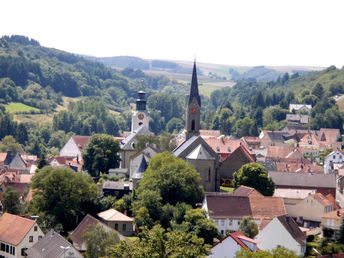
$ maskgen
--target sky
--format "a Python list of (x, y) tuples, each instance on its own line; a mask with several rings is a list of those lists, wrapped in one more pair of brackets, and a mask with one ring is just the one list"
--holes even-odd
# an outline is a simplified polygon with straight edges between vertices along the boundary
[(83, 0), (0, 0), (0, 35), (24, 35), (39, 41), (42, 46), (51, 47), (74, 53), (101, 57), (126, 55), (150, 59), (179, 60), (192, 61), (195, 57), (198, 62), (233, 65), (251, 66), (256, 65), (279, 66), (292, 65), (325, 67), (334, 65), (340, 68), (344, 65), (344, 0), (290, 0), (286, 1), (276, 0), (196, 0), (99, 0), (95, 1)]

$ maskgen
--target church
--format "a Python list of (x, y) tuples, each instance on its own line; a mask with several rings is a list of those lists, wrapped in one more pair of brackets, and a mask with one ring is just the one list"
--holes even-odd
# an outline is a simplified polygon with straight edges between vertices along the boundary
[(191, 87), (186, 109), (185, 134), (185, 141), (178, 146), (172, 153), (177, 157), (182, 158), (191, 164), (195, 166), (196, 170), (200, 173), (201, 179), (201, 184), (206, 192), (213, 192), (219, 189), (218, 169), (219, 167), (219, 156), (207, 143), (200, 135), (201, 99), (199, 93), (197, 75), (196, 62), (194, 62), (191, 84)]

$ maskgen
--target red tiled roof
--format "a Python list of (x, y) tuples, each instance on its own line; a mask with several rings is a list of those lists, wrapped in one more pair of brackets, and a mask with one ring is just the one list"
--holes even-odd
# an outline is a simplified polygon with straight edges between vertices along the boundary
[(307, 173), (311, 172), (319, 174), (323, 174), (324, 172), (323, 168), (319, 166), (313, 164), (309, 162), (304, 162), (307, 160), (305, 159), (301, 160), (299, 159), (294, 161), (298, 161), (296, 162), (292, 162), (295, 160), (288, 159), (284, 160), (282, 161), (284, 162), (276, 161), (276, 171), (283, 172), (300, 172)]
[(317, 193), (310, 195), (321, 204), (325, 207), (333, 205), (333, 203), (322, 194), (320, 193)]
[(338, 209), (340, 210), (335, 210), (324, 214), (323, 213), (322, 218), (326, 218), (341, 219), (344, 212), (344, 209)]
[(81, 152), (83, 151), (83, 150), (86, 146), (88, 142), (91, 137), (92, 136), (72, 136), (72, 138), (78, 147)]
[(268, 146), (267, 154), (266, 157), (269, 158), (287, 158), (285, 157), (293, 151), (296, 148), (288, 145), (283, 145), (281, 146)]
[(239, 231), (235, 232), (234, 232), (227, 235), (216, 243), (210, 248), (212, 248), (223, 242), (223, 241), (229, 237), (231, 237), (235, 242), (236, 240), (237, 244), (244, 248), (249, 248), (247, 249), (252, 250), (241, 240), (244, 240), (252, 243), (256, 245), (257, 245), (258, 241), (255, 240), (247, 237), (241, 232)]
[(72, 233), (71, 235), (71, 239), (73, 243), (75, 243), (79, 245), (81, 245), (83, 242), (82, 236), (87, 226), (91, 225), (95, 225), (99, 223), (100, 223), (100, 221), (92, 216), (88, 214), (84, 217), (84, 218), (75, 229)]
[(33, 226), (35, 223), (35, 221), (30, 219), (25, 218), (7, 213), (4, 213), (0, 219), (0, 241), (5, 242), (12, 245), (17, 246), (23, 239)]
[(232, 193), (233, 196), (241, 196), (254, 197), (252, 196), (260, 197), (264, 197), (260, 192), (253, 188), (242, 185), (241, 186), (234, 190)]
[(326, 197), (333, 205), (334, 210), (340, 209), (340, 207), (336, 200), (335, 199), (332, 194), (328, 194), (327, 196), (326, 194)]

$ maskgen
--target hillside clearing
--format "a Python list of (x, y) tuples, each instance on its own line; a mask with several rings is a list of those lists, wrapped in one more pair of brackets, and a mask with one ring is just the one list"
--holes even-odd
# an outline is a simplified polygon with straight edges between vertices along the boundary
[(12, 114), (21, 113), (39, 113), (41, 112), (40, 109), (26, 105), (22, 103), (15, 102), (11, 102), (8, 104), (3, 105), (5, 106), (6, 111)]

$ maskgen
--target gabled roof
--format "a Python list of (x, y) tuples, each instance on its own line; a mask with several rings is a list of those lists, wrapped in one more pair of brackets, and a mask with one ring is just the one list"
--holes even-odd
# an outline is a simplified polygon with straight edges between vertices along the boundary
[(72, 136), (72, 138), (75, 143), (80, 151), (81, 153), (86, 147), (88, 142), (91, 137), (92, 136)]
[(142, 155), (142, 158), (139, 166), (135, 172), (134, 170), (134, 173), (132, 177), (134, 179), (141, 179), (143, 177), (143, 173), (144, 173), (148, 166), (147, 161), (146, 163), (145, 155)]
[(268, 145), (267, 150), (268, 148), (266, 157), (271, 158), (277, 159), (280, 158), (286, 158), (288, 154), (289, 154), (294, 151), (295, 147), (287, 145), (283, 145), (281, 146), (269, 146)]
[(20, 216), (14, 215), (8, 213), (4, 213), (0, 218), (0, 241), (16, 246), (21, 242), (34, 225), (35, 221), (30, 219), (24, 218)]
[[(37, 258), (53, 258), (63, 256), (65, 250), (60, 247), (62, 246), (66, 248), (66, 247), (73, 248), (73, 247), (70, 242), (69, 242), (59, 234), (52, 229), (43, 237), (43, 238), (30, 248), (27, 251), (28, 257)], [(79, 252), (79, 257), (83, 257), (82, 256)], [(75, 248), (75, 252), (78, 253), (78, 252)]]
[(341, 219), (342, 219), (343, 213), (344, 215), (344, 209), (338, 209), (340, 210), (336, 210), (326, 213), (325, 213), (320, 217), (325, 218)]
[(209, 154), (209, 152), (200, 144), (186, 157), (187, 159), (200, 160), (214, 160), (215, 158)]
[(317, 193), (310, 195), (323, 206), (325, 207), (333, 205), (333, 203), (326, 197), (322, 194), (320, 193)]
[(125, 150), (134, 150), (134, 148), (133, 144), (137, 135), (151, 135), (153, 134), (146, 126), (142, 125), (141, 126), (137, 128), (137, 130), (133, 132), (128, 136), (121, 142), (121, 148)]
[(3, 152), (5, 153), (0, 153), (0, 162), (4, 162), (5, 161), (7, 156), (7, 152)]
[(217, 193), (206, 193), (205, 196), (207, 205), (210, 212), (209, 216), (214, 219), (219, 218), (224, 218), (241, 219), (245, 216), (250, 216), (254, 219), (272, 219), (276, 216), (286, 214), (284, 203), (282, 198), (274, 197), (270, 197), (254, 195), (250, 196), (238, 196), (229, 194)]
[(283, 172), (278, 172), (270, 171), (268, 174), (272, 179), (276, 186), (286, 186), (301, 187), (328, 188), (336, 188), (336, 181), (335, 174), (317, 174), (305, 173)]
[(133, 188), (133, 184), (132, 182), (118, 181), (105, 181), (103, 184), (102, 188), (105, 189), (122, 190), (124, 190), (125, 186), (129, 186), (129, 190), (132, 190)]
[(299, 244), (304, 245), (305, 245), (306, 236), (300, 229), (296, 223), (293, 218), (287, 215), (283, 215), (281, 216), (277, 216), (277, 218), (284, 227), (289, 233)]
[(112, 208), (111, 209), (98, 213), (97, 216), (101, 218), (105, 221), (130, 221), (130, 222), (134, 221), (133, 219), (118, 211)]
[(211, 248), (213, 248), (219, 244), (220, 244), (226, 239), (230, 237), (231, 238), (239, 245), (244, 248), (246, 248), (252, 251), (245, 243), (245, 242), (249, 242), (255, 245), (256, 246), (258, 242), (259, 241), (246, 237), (242, 232), (238, 231), (236, 232), (235, 232), (228, 234), (223, 238), (214, 244)]
[(253, 196), (260, 197), (264, 197), (260, 192), (253, 188), (246, 186), (242, 185), (240, 186), (232, 192), (232, 195), (235, 196), (240, 196), (255, 197)]

